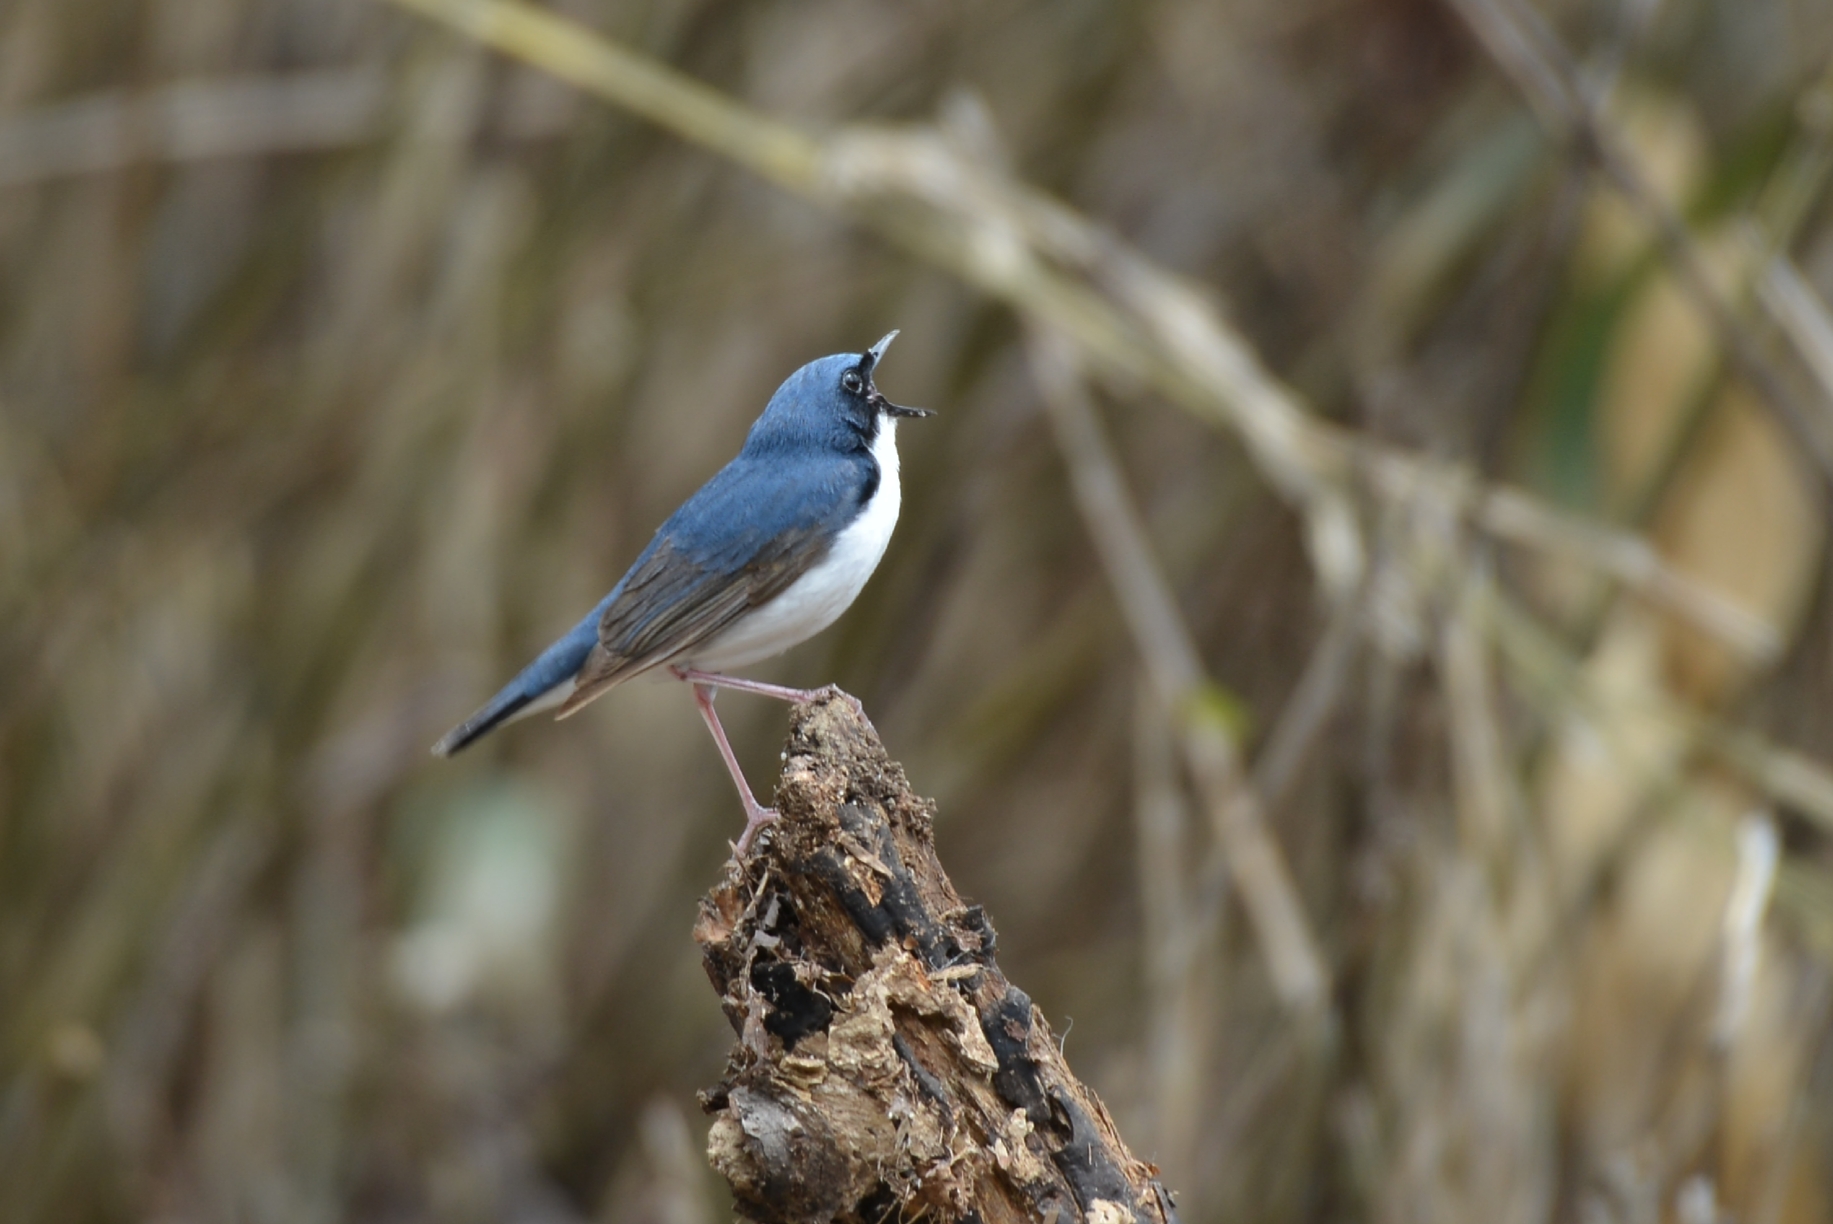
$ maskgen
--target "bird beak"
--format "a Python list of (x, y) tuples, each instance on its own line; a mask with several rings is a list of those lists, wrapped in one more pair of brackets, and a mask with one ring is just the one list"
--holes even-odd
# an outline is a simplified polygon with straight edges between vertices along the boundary
[(899, 331), (894, 329), (865, 352), (871, 359), (871, 366), (876, 367), (891, 343), (898, 336)]
[[(932, 417), (937, 414), (933, 410), (899, 405), (886, 400), (873, 385), (868, 400), (879, 410), (895, 417), (916, 418)], [(894, 329), (864, 353), (871, 360), (866, 372), (869, 379), (871, 369), (875, 368), (889, 346), (899, 333)]]

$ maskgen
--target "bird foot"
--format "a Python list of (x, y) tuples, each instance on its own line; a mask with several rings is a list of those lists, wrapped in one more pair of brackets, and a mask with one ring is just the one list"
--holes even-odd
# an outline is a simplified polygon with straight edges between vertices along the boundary
[(743, 858), (748, 852), (758, 832), (766, 826), (779, 820), (779, 815), (775, 810), (761, 807), (747, 811), (747, 824), (734, 846), (734, 853)]
[(809, 691), (805, 699), (809, 701), (832, 697), (842, 699), (854, 714), (864, 721), (870, 722), (861, 700), (833, 683), (819, 689)]

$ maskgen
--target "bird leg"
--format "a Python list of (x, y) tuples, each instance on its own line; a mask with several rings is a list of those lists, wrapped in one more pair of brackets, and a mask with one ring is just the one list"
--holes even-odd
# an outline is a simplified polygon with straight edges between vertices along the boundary
[(671, 669), (678, 678), (696, 685), (714, 688), (726, 688), (758, 694), (793, 703), (812, 701), (827, 690), (804, 690), (738, 677), (706, 672), (691, 668), (676, 666)]
[(810, 702), (829, 695), (842, 697), (850, 703), (855, 712), (864, 717), (864, 709), (858, 699), (831, 684), (818, 689), (800, 689), (717, 673), (706, 672), (684, 666), (672, 666), (670, 670), (679, 678), (695, 685), (713, 688), (726, 688), (765, 696), (791, 703)]
[(735, 847), (740, 856), (745, 854), (759, 829), (779, 818), (774, 810), (763, 807), (755, 797), (738, 763), (714, 708), (715, 687), (704, 683), (694, 683), (692, 687), (696, 706), (715, 740), (723, 760), (738, 791), (746, 813), (747, 824)]

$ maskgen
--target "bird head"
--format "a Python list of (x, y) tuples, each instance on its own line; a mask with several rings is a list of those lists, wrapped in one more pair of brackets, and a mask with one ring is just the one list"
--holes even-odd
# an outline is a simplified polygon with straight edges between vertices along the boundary
[(933, 410), (904, 406), (890, 401), (876, 387), (873, 374), (897, 332), (893, 331), (862, 353), (836, 354), (807, 363), (784, 381), (751, 431), (746, 450), (769, 449), (783, 445), (816, 442), (850, 449), (862, 443), (868, 447), (877, 435), (880, 422), (886, 418), (921, 418), (935, 415)]
[(895, 417), (918, 418), (934, 416), (934, 410), (898, 405), (888, 400), (877, 390), (872, 377), (873, 372), (891, 343), (899, 333), (893, 330), (859, 356), (856, 362), (842, 368), (840, 383), (843, 393), (862, 397), (867, 405), (880, 413)]

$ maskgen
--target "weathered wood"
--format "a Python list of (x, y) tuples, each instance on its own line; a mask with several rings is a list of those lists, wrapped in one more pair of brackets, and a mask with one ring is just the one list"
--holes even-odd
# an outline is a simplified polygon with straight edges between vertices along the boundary
[(741, 1217), (759, 1222), (953, 1220), (1170, 1224), (1175, 1211), (1153, 1168), (1131, 1156), (1102, 1103), (1072, 1075), (1043, 1017), (994, 963), (995, 933), (982, 909), (962, 902), (934, 855), (930, 803), (915, 796), (854, 700), (838, 693), (796, 708), (776, 800), (781, 816), (748, 860), (728, 863), (725, 879), (703, 899), (695, 936), (737, 1036), (723, 1082), (702, 1096), (713, 1121), (708, 1159), (732, 1187)]

